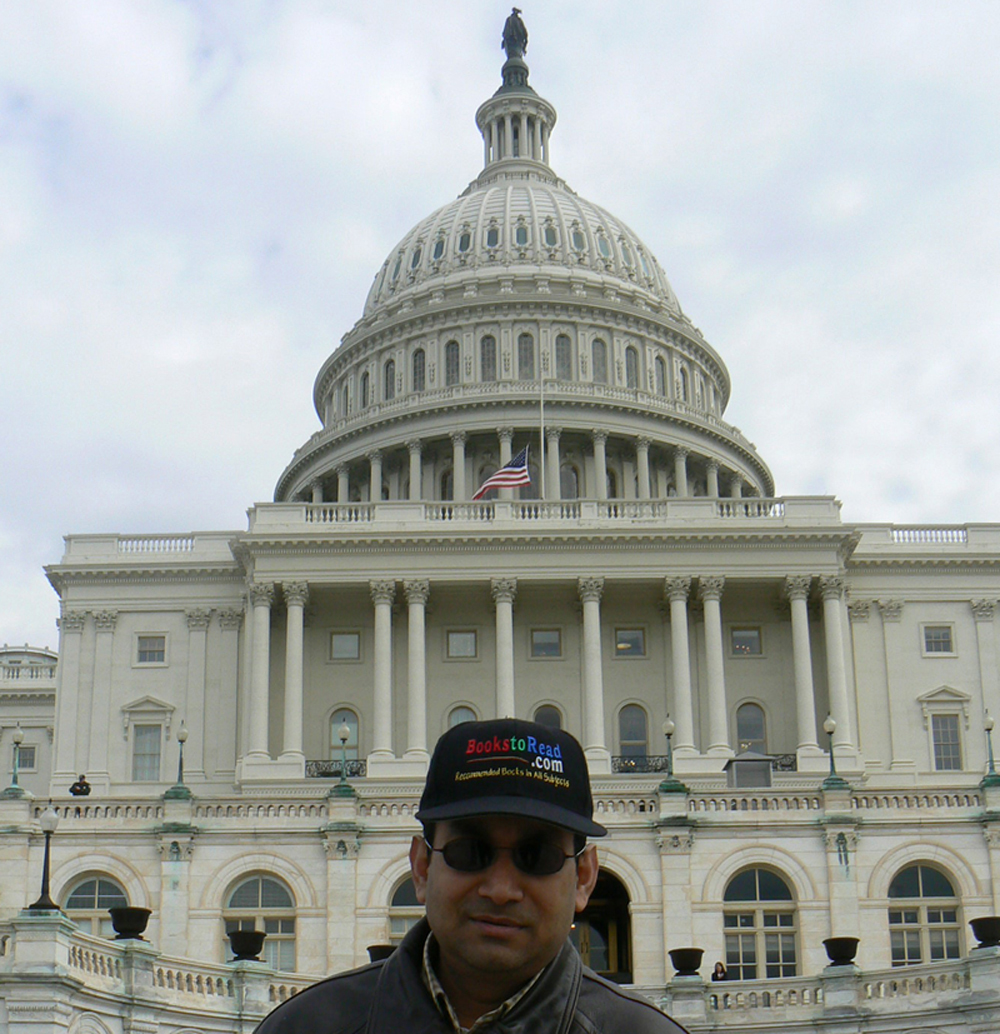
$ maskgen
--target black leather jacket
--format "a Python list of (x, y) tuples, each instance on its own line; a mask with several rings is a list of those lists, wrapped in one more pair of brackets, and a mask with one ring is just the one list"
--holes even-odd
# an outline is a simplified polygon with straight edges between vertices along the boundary
[[(449, 1022), (439, 1012), (421, 980), (423, 943), (429, 931), (425, 919), (410, 931), (396, 952), (387, 960), (329, 978), (309, 987), (275, 1009), (256, 1030), (259, 1034), (453, 1034)], [(685, 1030), (646, 1000), (625, 991), (585, 968), (575, 948), (568, 941), (558, 957), (524, 998), (487, 1030), (501, 1034), (685, 1034)]]

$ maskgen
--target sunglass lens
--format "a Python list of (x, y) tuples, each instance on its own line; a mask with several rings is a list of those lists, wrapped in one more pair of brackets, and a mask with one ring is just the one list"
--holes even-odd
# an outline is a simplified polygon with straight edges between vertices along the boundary
[(486, 841), (473, 837), (461, 837), (447, 843), (442, 850), (442, 854), (446, 863), (453, 869), (463, 872), (476, 872), (481, 871), (489, 867), (495, 856), (495, 852), (492, 846)]
[(531, 875), (540, 876), (553, 874), (561, 869), (565, 863), (566, 856), (560, 847), (550, 842), (529, 840), (519, 844), (515, 847), (512, 855), (514, 863), (522, 872)]

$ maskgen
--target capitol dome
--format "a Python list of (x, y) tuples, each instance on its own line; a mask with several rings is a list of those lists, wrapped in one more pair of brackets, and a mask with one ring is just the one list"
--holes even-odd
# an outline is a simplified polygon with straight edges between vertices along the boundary
[(314, 386), (314, 404), (324, 426), (297, 451), (275, 489), (275, 500), (348, 503), (386, 500), (467, 501), (481, 481), (527, 444), (533, 483), (515, 491), (519, 499), (653, 500), (670, 496), (773, 496), (773, 478), (750, 441), (722, 419), (731, 388), (724, 362), (683, 312), (660, 265), (646, 244), (624, 222), (573, 192), (550, 166), (550, 139), (557, 112), (528, 85), (528, 67), (519, 53), (503, 64), (501, 86), (475, 113), (484, 148), (484, 168), (460, 196), (417, 223), (393, 248), (374, 277), (361, 318), (321, 367)]

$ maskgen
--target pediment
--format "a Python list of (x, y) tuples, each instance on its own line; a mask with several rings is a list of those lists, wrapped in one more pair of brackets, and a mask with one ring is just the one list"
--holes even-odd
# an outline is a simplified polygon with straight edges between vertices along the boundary
[(169, 738), (172, 716), (175, 709), (174, 705), (153, 696), (147, 695), (124, 704), (121, 709), (124, 735), (128, 740), (130, 727), (134, 724), (145, 722), (161, 722), (164, 726), (165, 735)]
[(953, 713), (960, 712), (963, 716), (966, 729), (969, 724), (969, 708), (972, 698), (970, 694), (947, 685), (942, 685), (919, 696), (917, 700), (921, 707), (925, 728), (929, 723), (931, 715), (937, 713)]

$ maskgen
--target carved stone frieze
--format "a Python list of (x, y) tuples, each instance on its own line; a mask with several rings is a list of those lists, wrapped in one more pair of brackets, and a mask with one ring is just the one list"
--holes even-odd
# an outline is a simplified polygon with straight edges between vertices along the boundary
[(671, 831), (664, 830), (658, 833), (655, 839), (655, 843), (661, 854), (686, 854), (690, 852), (694, 841), (694, 832), (688, 828), (683, 830)]
[(356, 827), (345, 824), (335, 823), (321, 831), (321, 835), (324, 851), (331, 860), (349, 861), (356, 860), (361, 849), (360, 832)]
[(845, 845), (848, 850), (854, 851), (857, 847), (861, 835), (856, 829), (848, 828), (825, 828), (823, 832), (823, 841), (827, 850), (843, 849)]

